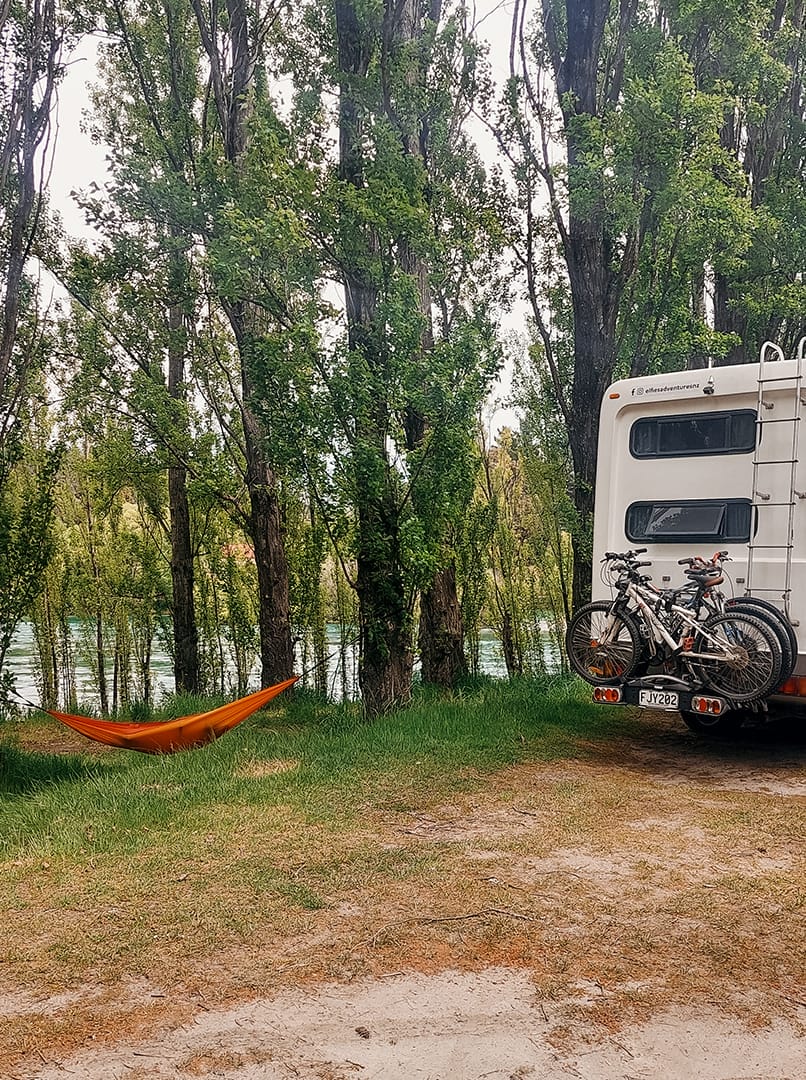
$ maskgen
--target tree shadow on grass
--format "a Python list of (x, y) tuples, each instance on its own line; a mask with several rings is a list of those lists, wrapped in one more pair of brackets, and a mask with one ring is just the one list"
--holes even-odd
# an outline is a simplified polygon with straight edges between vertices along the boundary
[(12, 795), (23, 794), (45, 786), (100, 776), (108, 771), (108, 765), (76, 754), (53, 754), (27, 751), (0, 741), (0, 794)]

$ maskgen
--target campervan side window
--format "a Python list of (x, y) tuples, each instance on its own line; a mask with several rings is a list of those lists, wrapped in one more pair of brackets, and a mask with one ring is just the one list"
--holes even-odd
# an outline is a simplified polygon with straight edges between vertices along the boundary
[(630, 452), (636, 458), (685, 457), (713, 454), (730, 454), (751, 452), (755, 447), (755, 428), (757, 416), (755, 410), (735, 410), (672, 416), (646, 417), (634, 421), (630, 431)]
[(648, 502), (636, 502), (627, 507), (625, 529), (629, 541), (641, 541), (658, 543), (743, 542), (749, 541), (752, 515), (752, 502), (742, 499), (721, 500), (687, 500)]

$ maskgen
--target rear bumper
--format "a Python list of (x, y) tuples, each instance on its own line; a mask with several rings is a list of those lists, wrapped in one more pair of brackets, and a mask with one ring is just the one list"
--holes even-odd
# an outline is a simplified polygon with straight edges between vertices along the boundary
[(619, 686), (595, 686), (593, 693), (594, 702), (604, 704), (621, 704), (658, 711), (689, 712), (719, 716), (738, 706), (723, 697), (700, 690), (694, 691), (680, 680), (661, 676), (648, 676), (630, 681)]

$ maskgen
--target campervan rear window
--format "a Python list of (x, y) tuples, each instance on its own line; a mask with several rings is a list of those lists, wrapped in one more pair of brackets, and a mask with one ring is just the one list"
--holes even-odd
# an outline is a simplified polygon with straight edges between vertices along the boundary
[(730, 454), (751, 452), (755, 447), (755, 426), (757, 417), (755, 410), (735, 410), (671, 416), (644, 417), (635, 421), (630, 429), (630, 452), (637, 458), (683, 457), (713, 454)]
[(661, 543), (694, 543), (715, 541), (746, 542), (750, 536), (752, 506), (750, 500), (740, 499), (721, 500), (683, 500), (633, 503), (627, 508), (625, 530), (629, 540)]

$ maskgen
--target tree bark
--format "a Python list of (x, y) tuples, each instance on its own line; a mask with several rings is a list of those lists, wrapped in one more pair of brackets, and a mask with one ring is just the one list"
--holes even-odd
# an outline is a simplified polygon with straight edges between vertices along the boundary
[(418, 643), (421, 660), (421, 670), (423, 682), (447, 688), (453, 688), (459, 679), (467, 675), (468, 668), (464, 650), (464, 628), (456, 585), (455, 565), (452, 563), (437, 573), (433, 583), (422, 592)]
[(750, 357), (745, 340), (747, 329), (747, 321), (745, 315), (734, 302), (732, 283), (725, 275), (718, 272), (715, 276), (714, 293), (714, 329), (720, 333), (737, 335), (738, 341), (730, 349), (721, 363), (726, 365), (749, 363)]
[[(242, 391), (241, 413), (243, 418), (245, 453), (245, 478), (250, 504), (248, 530), (253, 546), (258, 582), (260, 644), (263, 686), (270, 685), (291, 677), (294, 663), (289, 604), (289, 577), (277, 480), (267, 452), (267, 435), (256, 416), (252, 366), (253, 347), (258, 331), (258, 314), (247, 296), (224, 303), (240, 356)], [(192, 0), (204, 46), (210, 60), (212, 91), (218, 113), (227, 160), (237, 168), (249, 144), (249, 122), (253, 109), (256, 58), (250, 34), (250, 13), (246, 0), (226, 0), (229, 35), (229, 72), (223, 72), (218, 43), (199, 0)]]
[[(385, 436), (387, 409), (383, 396), (383, 328), (378, 325), (378, 290), (366, 267), (378, 253), (378, 236), (371, 227), (358, 222), (366, 249), (349, 259), (343, 270), (349, 348), (357, 369), (355, 378), (364, 380), (365, 400), (356, 411), (353, 456), (358, 524), (356, 589), (359, 603), (359, 684), (366, 714), (377, 717), (410, 699), (413, 667), (409, 610), (401, 560), (398, 510), (390, 483)], [(348, 0), (335, 0), (339, 71), (341, 79), (339, 103), (339, 175), (343, 182), (359, 190), (365, 187), (363, 151), (364, 126), (360, 95), (376, 45), (374, 32), (361, 22), (356, 5)]]
[[(199, 693), (199, 679), (198, 630), (196, 621), (194, 587), (195, 573), (185, 467), (175, 462), (168, 470), (168, 495), (169, 499), (175, 686), (177, 693)], [(174, 302), (169, 309), (168, 390), (172, 399), (181, 405), (187, 400), (184, 379), (185, 359), (183, 311), (180, 304)]]
[(359, 682), (365, 712), (372, 717), (383, 715), (410, 700), (413, 674), (413, 658), (406, 591), (401, 566), (397, 509), (390, 501), (363, 499), (359, 506), (359, 548), (357, 562), (357, 586), (360, 633)]
[[(551, 4), (543, 0), (544, 25), (565, 125), (569, 202), (567, 231), (563, 237), (570, 286), (574, 327), (574, 369), (568, 434), (574, 468), (574, 502), (579, 520), (572, 539), (574, 555), (573, 600), (575, 608), (589, 598), (591, 583), (591, 542), (601, 399), (612, 379), (616, 355), (616, 322), (623, 283), (630, 269), (625, 265), (614, 268), (615, 245), (608, 227), (601, 176), (599, 190), (592, 189), (591, 169), (586, 163), (587, 140), (585, 118), (601, 116), (603, 107), (618, 95), (623, 71), (609, 72), (606, 93), (600, 91), (599, 62), (605, 27), (611, 8), (610, 0), (566, 0), (567, 28), (565, 54), (561, 52)], [(629, 21), (630, 0), (621, 0), (620, 40)]]

